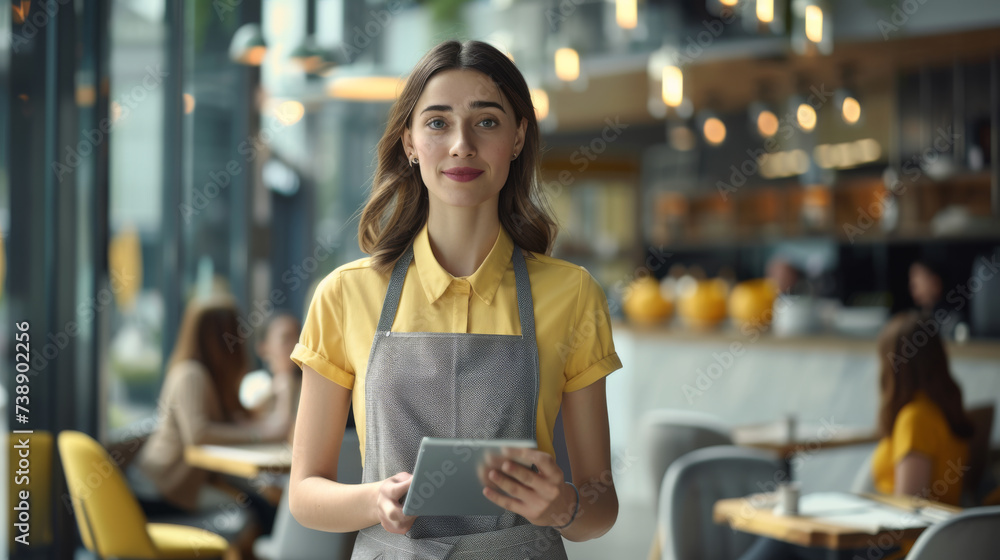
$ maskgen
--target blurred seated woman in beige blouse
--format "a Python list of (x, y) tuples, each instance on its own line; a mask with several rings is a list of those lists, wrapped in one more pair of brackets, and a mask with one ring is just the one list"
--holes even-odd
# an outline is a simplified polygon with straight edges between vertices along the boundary
[(248, 348), (252, 343), (252, 336), (241, 336), (236, 305), (230, 298), (215, 296), (210, 298), (192, 301), (185, 313), (160, 394), (157, 412), (158, 426), (140, 452), (129, 473), (136, 494), (147, 513), (186, 512), (208, 509), (248, 497), (262, 529), (267, 533), (273, 520), (273, 507), (253, 491), (251, 481), (222, 477), (188, 465), (184, 459), (185, 446), (204, 444), (238, 444), (286, 440), (292, 423), (294, 396), (290, 386), (284, 391), (275, 390), (275, 405), (265, 417), (255, 418), (239, 402), (239, 385), (249, 366)]

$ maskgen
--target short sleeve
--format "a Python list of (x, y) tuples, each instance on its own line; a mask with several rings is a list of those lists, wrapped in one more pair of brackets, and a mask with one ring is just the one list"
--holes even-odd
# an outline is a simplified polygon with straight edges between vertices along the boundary
[(899, 463), (908, 454), (915, 451), (926, 455), (931, 458), (940, 456), (939, 447), (941, 432), (941, 417), (922, 403), (918, 402), (911, 402), (904, 406), (899, 412), (893, 425), (892, 442), (892, 461), (894, 465)]
[(353, 389), (355, 377), (353, 372), (349, 371), (344, 334), (344, 312), (340, 271), (333, 271), (318, 284), (310, 304), (300, 337), (291, 355), (291, 359), (301, 367), (307, 365), (328, 379), (348, 389)]
[(622, 367), (621, 363), (615, 351), (612, 336), (609, 307), (603, 290), (599, 284), (585, 269), (581, 269), (578, 295), (574, 321), (565, 346), (562, 350), (566, 356), (564, 374), (567, 381), (563, 392), (572, 392), (586, 387)]

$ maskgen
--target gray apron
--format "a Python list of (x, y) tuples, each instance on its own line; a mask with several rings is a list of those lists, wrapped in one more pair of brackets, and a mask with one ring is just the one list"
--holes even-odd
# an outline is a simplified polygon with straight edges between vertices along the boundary
[[(539, 387), (539, 370), (532, 297), (526, 265), (520, 248), (514, 246), (513, 257), (521, 335), (410, 332), (391, 332), (407, 271), (414, 254), (411, 246), (399, 259), (392, 272), (370, 354), (365, 385), (366, 427), (364, 483), (383, 480), (400, 472), (413, 472), (420, 441), (423, 436), (480, 439), (536, 439), (536, 417)], [(406, 535), (392, 534), (379, 524), (360, 530), (351, 560), (424, 558), (457, 560), (532, 559), (563, 560), (567, 558), (560, 533), (553, 528), (534, 526), (521, 516), (508, 511), (498, 516), (418, 517)]]

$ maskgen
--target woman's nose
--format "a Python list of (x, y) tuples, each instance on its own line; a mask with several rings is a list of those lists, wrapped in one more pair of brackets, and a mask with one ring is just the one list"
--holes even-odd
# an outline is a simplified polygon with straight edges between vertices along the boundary
[(454, 141), (451, 150), (451, 156), (465, 158), (474, 156), (476, 152), (472, 136), (473, 132), (467, 127), (463, 126), (456, 129)]

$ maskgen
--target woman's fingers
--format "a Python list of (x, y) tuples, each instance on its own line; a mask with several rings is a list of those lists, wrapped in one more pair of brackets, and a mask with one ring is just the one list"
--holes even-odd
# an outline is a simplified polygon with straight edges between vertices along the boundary
[(501, 492), (489, 487), (484, 488), (484, 496), (501, 507), (524, 517), (534, 524), (539, 525), (546, 525), (550, 523), (539, 522), (558, 497), (558, 487), (544, 482), (537, 487), (528, 487), (496, 470), (490, 470), (489, 479)]
[[(504, 448), (504, 455), (508, 460), (504, 462), (503, 468), (504, 472), (526, 485), (534, 487), (547, 482), (554, 484), (561, 483), (564, 478), (564, 473), (550, 454), (535, 449), (513, 448)], [(529, 469), (526, 465), (534, 467)]]
[(550, 473), (556, 470), (560, 470), (552, 455), (537, 449), (509, 447), (503, 449), (503, 454), (506, 458), (511, 459), (526, 465), (535, 465), (542, 473)]
[(387, 491), (390, 492), (390, 496), (398, 500), (402, 498), (408, 491), (412, 481), (412, 474), (403, 472), (404, 473), (399, 473), (389, 478), (390, 483), (387, 488)]
[(379, 494), (377, 507), (381, 524), (389, 532), (400, 534), (405, 534), (412, 525), (417, 516), (406, 516), (402, 510), (402, 500), (409, 488), (412, 481), (412, 475), (408, 473), (399, 473), (385, 480), (379, 488)]
[[(533, 486), (527, 483), (522, 479), (512, 475), (508, 471), (507, 464), (510, 461), (505, 461), (503, 470), (491, 469), (488, 474), (489, 479), (494, 485), (505, 493), (514, 498), (520, 500), (524, 499), (529, 493), (533, 491)], [(526, 480), (529, 476), (537, 477), (538, 475), (522, 466), (516, 465), (527, 472), (527, 476), (522, 474)]]
[(561, 494), (565, 485), (562, 471), (549, 454), (537, 450), (512, 448), (504, 450), (505, 461), (497, 468), (490, 469), (487, 476), (489, 480), (496, 488), (486, 487), (483, 492), (486, 497), (501, 507), (523, 516), (535, 525), (553, 525), (553, 516), (565, 509), (565, 497)]
[(505, 495), (489, 487), (484, 487), (483, 492), (484, 496), (491, 501), (504, 509), (518, 514), (524, 516), (524, 504), (520, 501)]
[[(519, 499), (523, 499), (527, 492), (534, 492), (540, 494), (544, 499), (553, 496), (552, 486), (558, 482), (551, 477), (544, 475), (514, 461), (507, 460), (503, 464), (500, 470), (503, 474), (490, 479), (506, 492)], [(500, 484), (501, 479), (505, 484)]]

